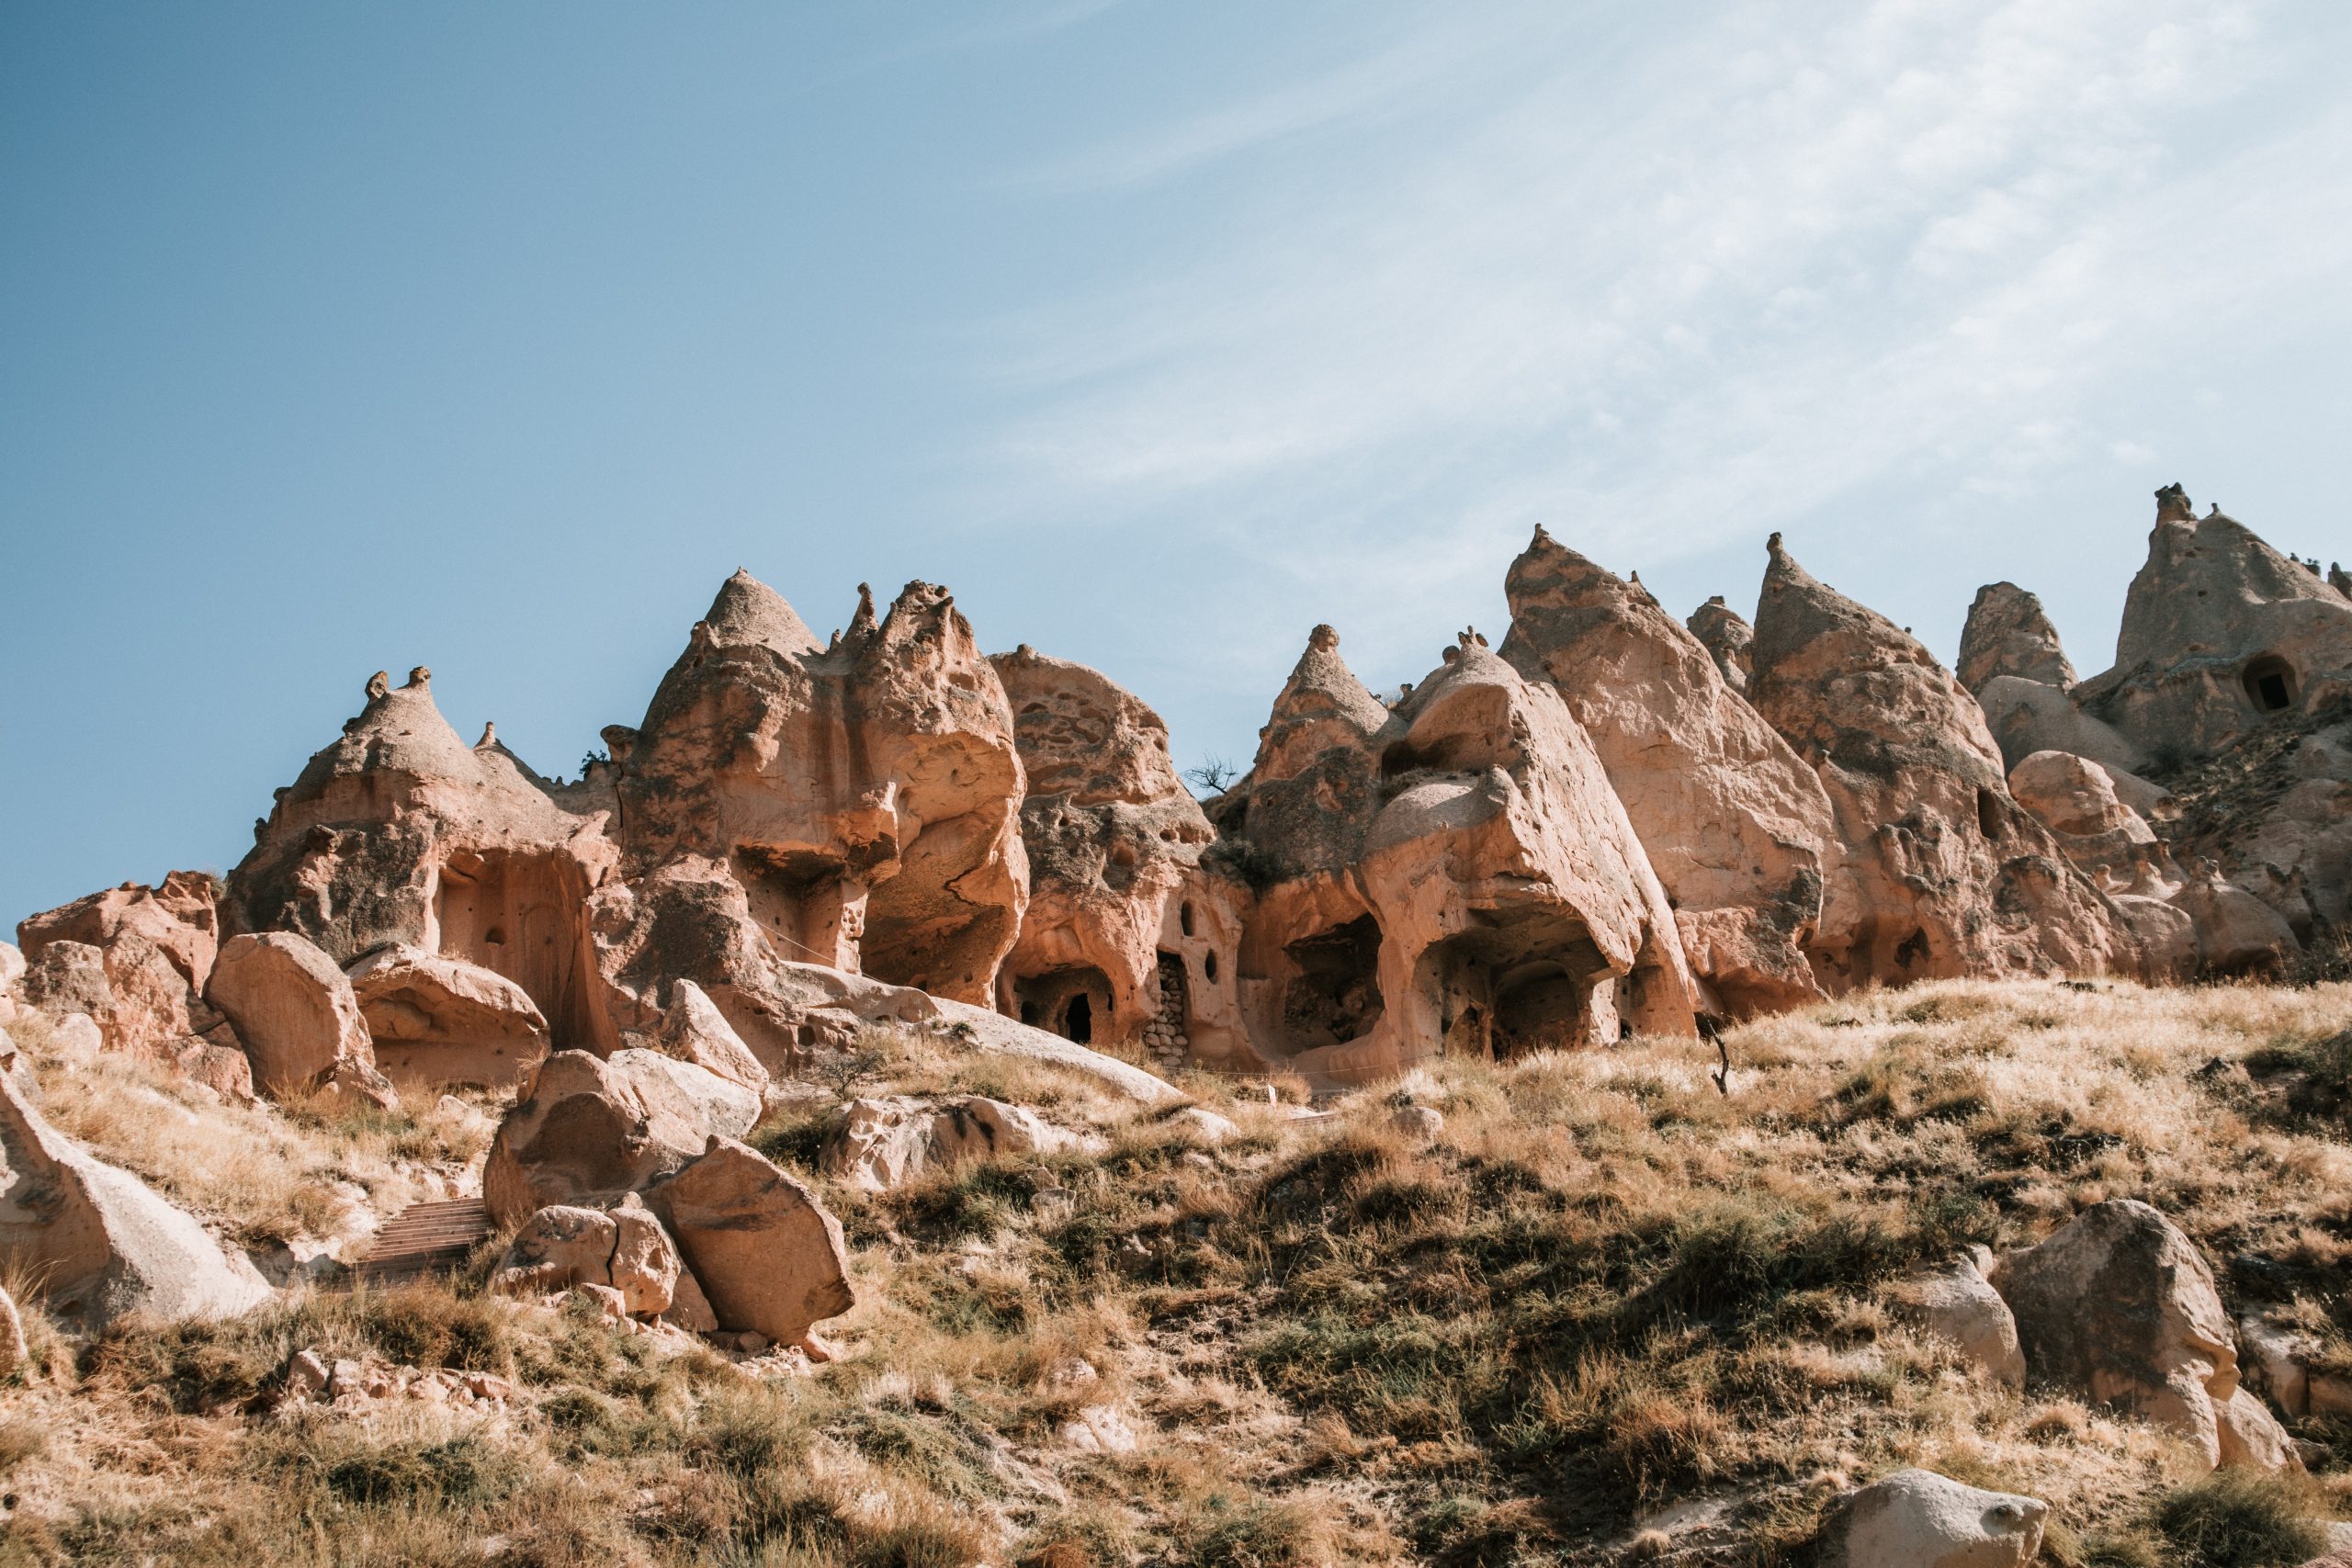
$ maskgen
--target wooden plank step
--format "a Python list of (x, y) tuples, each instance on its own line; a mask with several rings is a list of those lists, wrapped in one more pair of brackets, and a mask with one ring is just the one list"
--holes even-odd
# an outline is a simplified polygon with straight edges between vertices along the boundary
[(353, 1270), (359, 1278), (376, 1280), (411, 1276), (459, 1261), (492, 1230), (490, 1218), (480, 1198), (414, 1204), (391, 1218), (379, 1231), (368, 1253)]

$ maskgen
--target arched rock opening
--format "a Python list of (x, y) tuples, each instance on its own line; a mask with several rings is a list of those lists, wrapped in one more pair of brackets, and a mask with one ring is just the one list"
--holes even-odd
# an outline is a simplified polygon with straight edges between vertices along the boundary
[(578, 863), (563, 855), (468, 852), (454, 854), (438, 868), (434, 893), (435, 942), (440, 954), (492, 970), (521, 986), (547, 1020), (553, 1049), (588, 1049), (603, 1054), (618, 1047), (617, 1036), (596, 998), (594, 962), (585, 920), (586, 874)]
[(1436, 943), (1422, 955), (1415, 976), (1420, 1006), (1434, 1007), (1436, 1026), (1448, 1052), (1506, 1059), (1547, 1050), (1563, 1050), (1617, 1037), (1616, 974), (1580, 922), (1554, 910), (1530, 910), (1499, 917)]
[(1292, 970), (1281, 992), (1281, 1026), (1294, 1052), (1351, 1041), (1371, 1031), (1384, 1014), (1384, 1004), (1377, 982), (1381, 931), (1375, 919), (1367, 914), (1330, 930), (1289, 942), (1283, 950)]
[(2242, 674), (2243, 687), (2249, 702), (2261, 713), (2275, 713), (2284, 711), (2292, 705), (2298, 696), (2294, 669), (2283, 659), (2276, 655), (2264, 655), (2248, 662)]
[(1077, 965), (1015, 979), (1012, 985), (1016, 1011), (1021, 1022), (1053, 1032), (1080, 1043), (1091, 1043), (1108, 1027), (1114, 1015), (1112, 985), (1103, 971), (1091, 965)]

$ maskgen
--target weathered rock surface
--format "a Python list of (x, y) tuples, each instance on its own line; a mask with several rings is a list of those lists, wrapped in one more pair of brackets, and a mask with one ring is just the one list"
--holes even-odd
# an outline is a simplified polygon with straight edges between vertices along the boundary
[(1830, 802), (1816, 774), (1724, 680), (1706, 648), (1646, 593), (1538, 532), (1505, 579), (1513, 621), (1500, 654), (1529, 678), (1555, 687), (1590, 741), (1672, 906), (1692, 973), (1714, 994), (1716, 1010), (1742, 1016), (1797, 1005), (1822, 994), (1804, 950), (1819, 920), (1826, 873), (1841, 859)]
[(2352, 604), (2312, 570), (2278, 552), (2217, 507), (2202, 519), (2177, 484), (2157, 492), (2158, 511), (2147, 558), (2128, 591), (2114, 668), (2077, 687), (2076, 701), (2147, 751), (2207, 752), (2278, 714), (2308, 714), (2313, 702), (2352, 690)]
[(1057, 1153), (1100, 1144), (1049, 1123), (1031, 1110), (979, 1096), (962, 1097), (935, 1106), (908, 1096), (854, 1099), (843, 1109), (842, 1122), (821, 1156), (824, 1171), (871, 1191), (888, 1190), (925, 1171), (951, 1168), (972, 1160)]
[(236, 935), (222, 945), (211, 976), (209, 998), (235, 1027), (251, 1066), (253, 1080), (263, 1091), (275, 1095), (304, 1090), (333, 1079), (339, 1070), (364, 1078), (373, 1074), (375, 1058), (370, 1034), (347, 978), (326, 953), (302, 936), (288, 932)]
[(130, 1173), (97, 1159), (47, 1124), (7, 1075), (0, 1073), (0, 1262), (36, 1280), (51, 1309), (95, 1331), (124, 1313), (140, 1310), (167, 1319), (223, 1317), (247, 1311), (270, 1296), (269, 1287), (246, 1258), (223, 1249), (194, 1218), (169, 1203)]
[(1824, 1568), (2023, 1568), (2039, 1554), (2049, 1506), (2036, 1498), (1983, 1491), (1926, 1470), (1909, 1468), (1886, 1477), (1839, 1502), (1823, 1529), (1820, 1542)]
[[(1227, 911), (1223, 883), (1196, 872), (1201, 852), (1216, 833), (1173, 769), (1165, 725), (1150, 708), (1095, 671), (1023, 648), (990, 660), (1014, 713), (1015, 737), (1026, 779), (1021, 827), (1031, 871), (1030, 903), (1001, 975), (996, 1005), (1012, 1016), (1083, 1043), (1146, 1043), (1165, 1055), (1246, 1059), (1230, 964), (1238, 927)], [(1223, 962), (1206, 961), (1223, 933)]]
[(1758, 621), (1752, 701), (1818, 773), (1833, 805), (1848, 860), (1832, 878), (1814, 950), (1816, 972), (1835, 985), (1956, 976), (2135, 971), (2141, 963), (2136, 942), (2119, 910), (2072, 866), (2046, 830), (2009, 797), (2000, 760), (1973, 698), (1911, 636), (1812, 578), (1773, 536)]
[(503, 1121), (487, 1156), (482, 1183), (484, 1203), (498, 1223), (519, 1225), (539, 1209), (551, 1206), (592, 1206), (644, 1188), (698, 1156), (713, 1135), (740, 1136), (755, 1124), (761, 1109), (757, 1094), (702, 1068), (648, 1050), (624, 1050), (605, 1061), (582, 1052), (559, 1052), (541, 1064), (528, 1094)]
[(770, 1082), (770, 1075), (705, 992), (692, 980), (681, 979), (673, 983), (671, 1001), (655, 1038), (655, 1046), (664, 1054), (758, 1091)]
[[(214, 879), (198, 874), (175, 871), (157, 888), (129, 882), (20, 921), (17, 931), (24, 955), (33, 967), (27, 991), (52, 1010), (87, 1012), (99, 1026), (108, 1047), (165, 1063), (221, 1021), (201, 999), (218, 944)], [(51, 957), (60, 945), (69, 951)]]
[(666, 1223), (723, 1330), (753, 1330), (780, 1344), (798, 1344), (816, 1324), (848, 1311), (855, 1303), (840, 1224), (806, 1187), (750, 1148), (729, 1138), (713, 1136), (705, 1152), (647, 1194), (653, 1209)]
[(1752, 671), (1754, 632), (1749, 622), (1729, 608), (1722, 595), (1714, 595), (1694, 611), (1685, 624), (1713, 658), (1726, 686), (1745, 697)]
[[(944, 588), (911, 582), (878, 626), (865, 599), (847, 632), (824, 648), (775, 591), (741, 572), (726, 583), (662, 682), (617, 764), (632, 863), (645, 869), (684, 855), (724, 864), (744, 889), (763, 933), (786, 954), (976, 1002), (987, 1000), (1027, 903), (1028, 870), (1018, 829), (1023, 777), (1003, 688)], [(712, 975), (688, 972), (726, 1009)]]
[(605, 832), (613, 807), (609, 784), (558, 790), (489, 735), (469, 748), (434, 704), (428, 671), (419, 668), (397, 689), (379, 677), (370, 682), (367, 705), (334, 743), (316, 754), (256, 829), (256, 846), (229, 875), (225, 914), (231, 930), (299, 932), (345, 965), (385, 947), (410, 947), (499, 972), (532, 997), (558, 1044), (611, 1050), (619, 1043), (598, 997), (583, 916), (584, 899), (617, 863), (617, 850)]
[(2034, 1375), (2079, 1390), (2092, 1401), (2116, 1403), (2179, 1435), (2211, 1465), (2263, 1447), (2245, 1411), (2233, 1416), (2233, 1436), (2226, 1448), (2217, 1413), (2239, 1390), (2236, 1347), (2209, 1266), (2191, 1241), (2153, 1207), (2136, 1201), (2114, 1200), (2088, 1208), (2039, 1246), (2005, 1258), (1995, 1282), (2014, 1314), (2028, 1365)]
[(1963, 630), (1956, 675), (1965, 688), (1978, 694), (1995, 677), (2016, 677), (2064, 689), (2073, 685), (2077, 676), (2038, 597), (2007, 581), (1981, 587), (1970, 611)]
[(1968, 1254), (1939, 1267), (1918, 1271), (1899, 1284), (1894, 1299), (1897, 1313), (1947, 1340), (1995, 1382), (2011, 1388), (2023, 1387), (2027, 1369), (2016, 1323), (2007, 1303), (1987, 1280), (1980, 1258)]
[(376, 951), (353, 963), (345, 972), (374, 1044), (377, 1066), (396, 1084), (426, 1090), (463, 1085), (498, 1089), (520, 1083), (550, 1048), (548, 1023), (523, 986), (492, 970), (412, 947), (395, 945)]
[(1243, 1010), (1261, 1050), (1315, 1079), (1349, 1084), (1384, 1077), (1441, 1049), (1501, 1054), (1612, 1040), (1623, 1030), (1693, 1033), (1693, 990), (1669, 904), (1589, 739), (1550, 683), (1532, 683), (1466, 632), (1433, 674), (1388, 709), (1360, 684), (1338, 656), (1336, 633), (1319, 626), (1274, 708), (1247, 786), (1229, 791), (1225, 820), (1276, 874), (1249, 915), (1240, 957)]
[(561, 1205), (546, 1207), (534, 1213), (515, 1235), (492, 1283), (515, 1295), (552, 1293), (582, 1285), (607, 1286), (619, 1293), (626, 1314), (643, 1316), (662, 1314), (671, 1308), (681, 1267), (680, 1256), (666, 1232), (633, 1192), (609, 1210)]

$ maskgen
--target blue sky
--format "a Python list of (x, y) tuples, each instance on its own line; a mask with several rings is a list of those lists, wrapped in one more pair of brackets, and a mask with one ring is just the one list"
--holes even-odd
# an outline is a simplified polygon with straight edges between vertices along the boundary
[(355, 710), (368, 672), (429, 663), (445, 712), (469, 738), (484, 719), (543, 771), (571, 773), (605, 723), (632, 722), (721, 579), (748, 566), (823, 630), (846, 621), (858, 582), (946, 581), (990, 649), (1023, 642), (1103, 668), (1160, 709), (1181, 758), (1241, 757), (1316, 621), (1375, 686), (1420, 677), (1460, 626), (1502, 628), (1501, 572), (1536, 522), (1687, 609), (1713, 592), (1751, 606), (1772, 529), (1817, 573), (1951, 651), (1975, 586), (2006, 576), (2042, 593), (2086, 673), (2105, 666), (2159, 484), (2177, 479), (2298, 553), (2352, 558), (2340, 470), (2352, 419), (2352, 100), (2341, 85), (2352, 7), (2131, 0), (1680, 6), (1117, 3), (981, 6), (0, 6), (0, 920), (125, 878), (234, 863), (271, 796)]

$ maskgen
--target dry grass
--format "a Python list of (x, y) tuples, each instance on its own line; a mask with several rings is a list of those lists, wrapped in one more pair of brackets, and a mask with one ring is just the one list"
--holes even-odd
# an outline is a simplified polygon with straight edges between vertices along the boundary
[[(28, 1420), (49, 1437), (12, 1460), (6, 1483), (20, 1499), (0, 1562), (292, 1562), (1179, 1564), (1604, 1563), (1681, 1551), (1672, 1504), (1713, 1503), (1724, 1561), (1795, 1562), (1837, 1490), (1909, 1462), (2051, 1500), (2052, 1564), (2255, 1562), (2294, 1545), (2299, 1514), (2344, 1506), (2352, 1432), (2303, 1425), (2326, 1457), (2307, 1490), (2204, 1488), (2164, 1436), (2052, 1391), (1992, 1387), (1887, 1312), (1893, 1277), (1965, 1243), (2028, 1244), (2086, 1202), (2132, 1195), (2170, 1213), (2214, 1258), (2227, 1296), (2290, 1301), (2303, 1325), (2351, 1349), (2352, 1161), (2325, 1044), (2352, 1015), (2352, 990), (1952, 984), (1856, 998), (1733, 1031), (1730, 1094), (1710, 1082), (1711, 1050), (1668, 1041), (1511, 1064), (1441, 1063), (1407, 1087), (1447, 1119), (1433, 1145), (1401, 1145), (1384, 1096), (1362, 1096), (1328, 1122), (1284, 1122), (1250, 1091), (1221, 1106), (1244, 1130), (1217, 1148), (1038, 1063), (956, 1057), (945, 1042), (899, 1043), (873, 1088), (995, 1094), (1106, 1132), (1107, 1152), (975, 1164), (877, 1196), (828, 1185), (812, 1171), (814, 1115), (763, 1127), (763, 1144), (814, 1179), (850, 1234), (862, 1303), (829, 1331), (849, 1353), (810, 1380), (756, 1381), (703, 1352), (669, 1359), (596, 1322), (435, 1286), (387, 1296), (301, 1296), (219, 1329), (127, 1328), (87, 1347), (33, 1325), (51, 1349), (23, 1388), (0, 1394), (0, 1452)], [(287, 1354), (301, 1347), (511, 1370), (526, 1391), (504, 1416), (267, 1414)], [(1065, 1428), (1108, 1409), (1140, 1437), (1134, 1453), (1088, 1451)], [(326, 1134), (257, 1114), (266, 1134), (320, 1153)], [(315, 1169), (389, 1158), (360, 1132)]]
[(325, 1240), (372, 1228), (368, 1216), (446, 1194), (447, 1181), (480, 1162), (496, 1122), (480, 1107), (426, 1103), (390, 1113), (321, 1099), (279, 1108), (232, 1105), (171, 1072), (119, 1053), (71, 1055), (38, 1013), (26, 1012), (9, 1032), (34, 1069), (43, 1117), (103, 1158), (134, 1172), (249, 1247), (307, 1237)]

